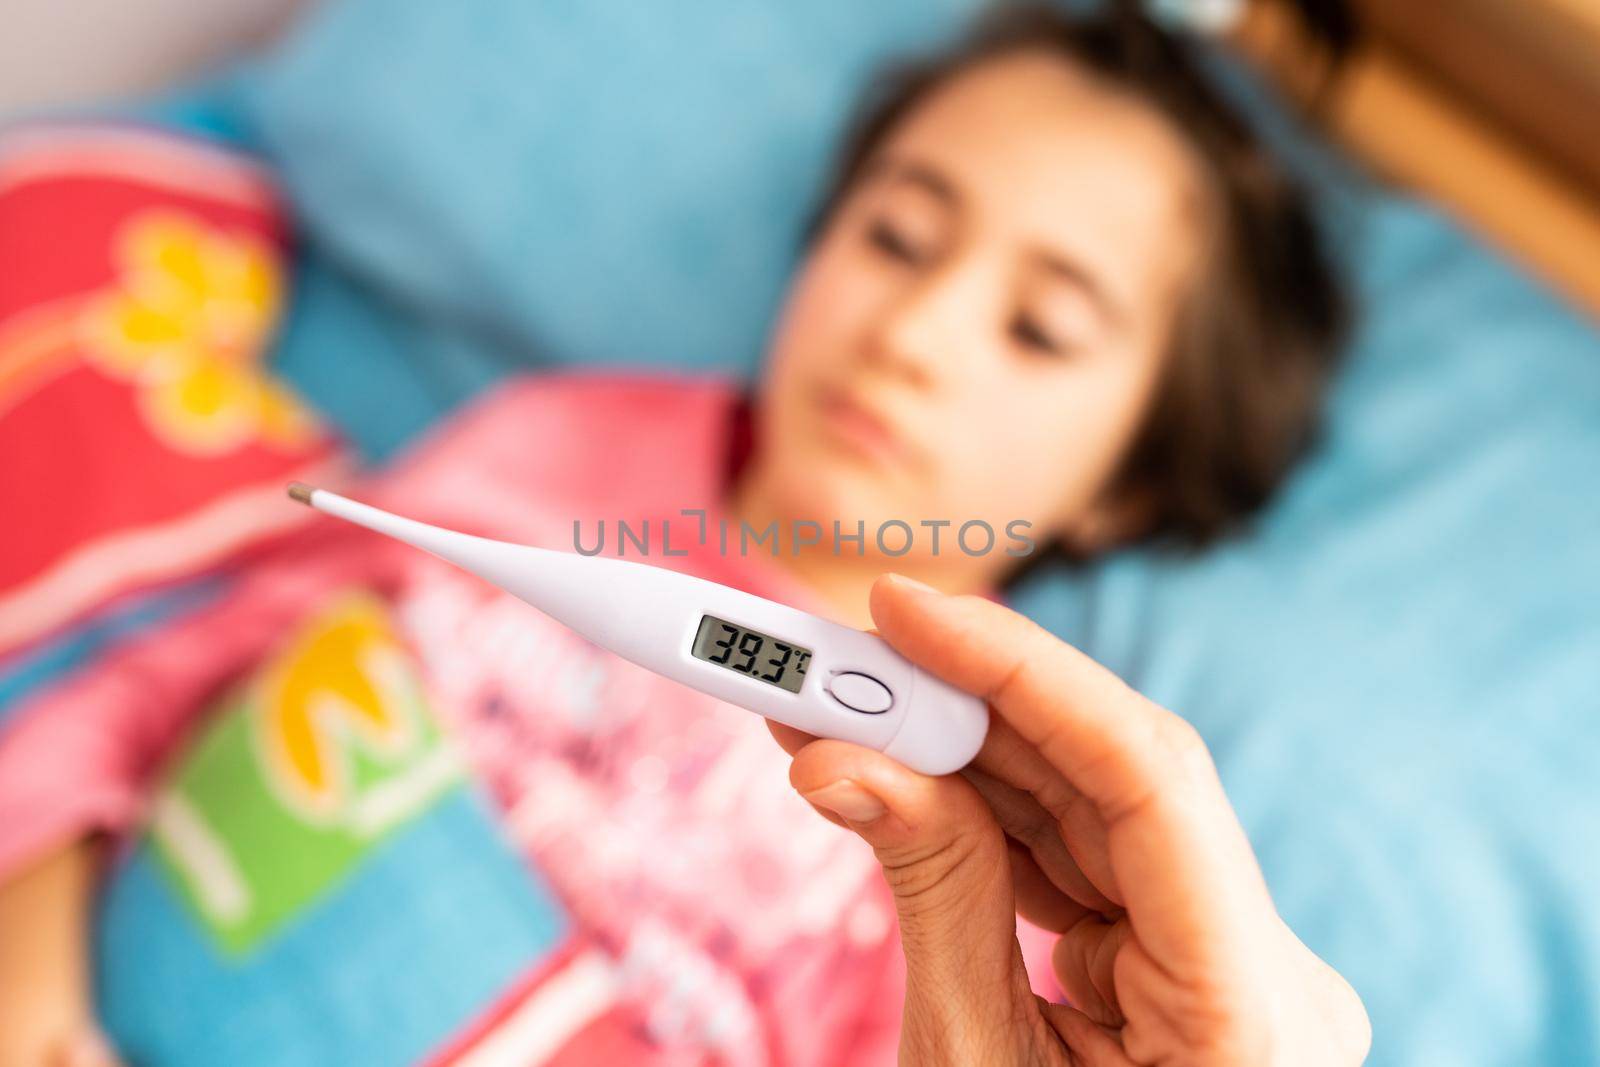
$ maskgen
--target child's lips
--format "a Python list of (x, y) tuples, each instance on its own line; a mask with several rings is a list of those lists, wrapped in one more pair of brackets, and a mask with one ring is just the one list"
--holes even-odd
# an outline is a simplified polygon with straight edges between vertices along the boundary
[(905, 464), (910, 458), (910, 447), (885, 419), (842, 392), (824, 389), (819, 396), (819, 411), (825, 427), (834, 438), (849, 448), (880, 464), (891, 465)]

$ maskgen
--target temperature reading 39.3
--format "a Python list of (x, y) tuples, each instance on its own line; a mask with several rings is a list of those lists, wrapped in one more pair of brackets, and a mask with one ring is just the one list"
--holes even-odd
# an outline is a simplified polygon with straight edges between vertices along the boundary
[(768, 683), (792, 693), (799, 692), (812, 652), (772, 637), (706, 614), (702, 619), (690, 651), (694, 657)]

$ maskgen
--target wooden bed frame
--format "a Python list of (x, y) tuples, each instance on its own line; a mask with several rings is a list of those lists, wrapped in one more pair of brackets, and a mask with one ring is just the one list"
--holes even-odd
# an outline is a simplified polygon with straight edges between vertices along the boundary
[(1236, 35), (1238, 46), (1265, 66), (1290, 94), (1309, 101), (1322, 83), (1319, 112), (1327, 132), (1380, 172), (1435, 199), (1600, 320), (1600, 0), (1353, 0), (1365, 36), (1340, 71), (1322, 85), (1324, 66), (1284, 0), (1256, 0)]

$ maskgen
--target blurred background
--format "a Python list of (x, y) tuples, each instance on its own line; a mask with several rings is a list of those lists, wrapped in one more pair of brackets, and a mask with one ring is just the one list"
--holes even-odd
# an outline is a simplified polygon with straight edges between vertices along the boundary
[[(1593, 116), (1600, 112), (1600, 4), (1590, 0), (1356, 0), (1352, 53), (1337, 83), (1328, 88), (1293, 2), (1256, 0), (1238, 5), (1233, 38), (1290, 92), (1305, 98), (1321, 89), (1328, 130), (1377, 169), (1439, 198), (1600, 316), (1600, 216), (1600, 137), (1595, 136)], [(56, 107), (124, 100), (179, 85), (279, 37), (311, 0), (214, 0), (198, 7), (178, 0), (9, 0), (5, 16), (8, 31), (0, 41), (0, 117)]]

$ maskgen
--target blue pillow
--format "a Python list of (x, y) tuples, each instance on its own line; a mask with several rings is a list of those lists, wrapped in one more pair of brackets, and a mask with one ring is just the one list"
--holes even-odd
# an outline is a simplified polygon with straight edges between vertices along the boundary
[[(1020, 605), (1198, 725), (1210, 742), (1284, 914), (1306, 940), (1352, 979), (1375, 1018), (1375, 1065), (1600, 1062), (1600, 910), (1593, 907), (1600, 654), (1600, 344), (1589, 325), (1436, 212), (1329, 174), (1330, 216), (1360, 292), (1366, 320), (1333, 397), (1326, 441), (1252, 533), (1197, 558), (1131, 551), (1084, 570), (1043, 575), (1018, 594)], [(748, 369), (753, 366), (845, 108), (877, 60), (944, 36), (978, 0), (639, 5), (610, 0), (529, 5), (518, 1), (339, 0), (324, 7), (255, 73), (243, 103), (244, 125), (285, 174), (319, 268), (307, 273), (285, 348), (285, 370), (337, 417), (383, 439), (386, 389), (402, 383), (388, 439), (512, 364), (608, 361)], [(1279, 128), (1303, 162), (1327, 161)]]
[(484, 342), (541, 363), (595, 360), (743, 369), (755, 362), (848, 106), (884, 57), (947, 35), (981, 0), (822, 0), (799, 7), (779, 2), (642, 5), (619, 0), (527, 4), (519, 0), (477, 0), (469, 5), (403, 1), (329, 3), (259, 71), (246, 104), (255, 137), (279, 167), (308, 228), (334, 258), (397, 300)]

